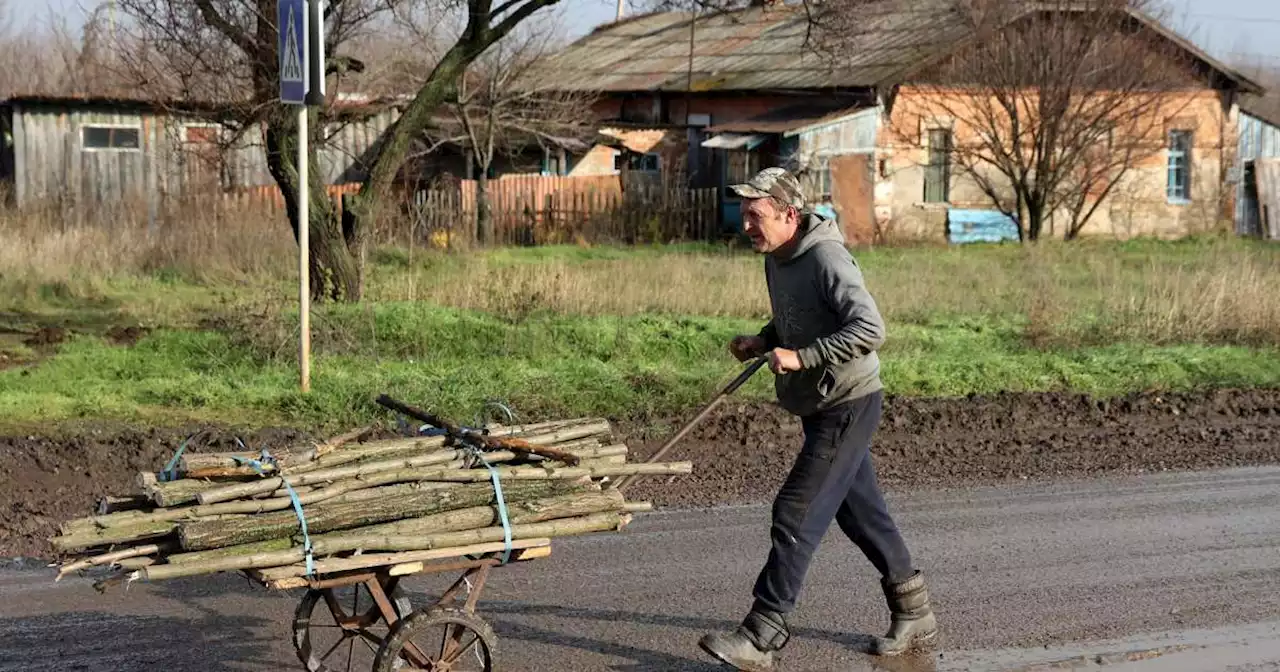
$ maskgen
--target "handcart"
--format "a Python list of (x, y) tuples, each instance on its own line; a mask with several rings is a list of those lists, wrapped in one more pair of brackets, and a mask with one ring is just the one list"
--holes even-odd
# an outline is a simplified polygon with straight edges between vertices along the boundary
[[(304, 668), (310, 672), (404, 672), (418, 670), (437, 672), (491, 672), (497, 636), (475, 610), (492, 568), (503, 565), (503, 544), (479, 544), (468, 548), (381, 554), (370, 554), (326, 560), (311, 577), (274, 578), (270, 570), (245, 570), (245, 574), (271, 589), (308, 588), (296, 609), (293, 625), (293, 644)], [(463, 574), (431, 604), (414, 608), (400, 584), (401, 578), (417, 575), (459, 572)], [(506, 565), (550, 556), (550, 538), (514, 541)]]

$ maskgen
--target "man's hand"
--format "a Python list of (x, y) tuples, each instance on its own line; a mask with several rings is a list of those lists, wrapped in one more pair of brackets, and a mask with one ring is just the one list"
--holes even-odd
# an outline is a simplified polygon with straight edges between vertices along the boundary
[(764, 339), (758, 336), (751, 336), (741, 335), (733, 338), (729, 346), (732, 354), (741, 362), (760, 356), (764, 354), (765, 344)]
[(775, 348), (769, 352), (769, 368), (775, 374), (783, 374), (801, 370), (802, 366), (798, 353), (794, 350), (782, 348)]

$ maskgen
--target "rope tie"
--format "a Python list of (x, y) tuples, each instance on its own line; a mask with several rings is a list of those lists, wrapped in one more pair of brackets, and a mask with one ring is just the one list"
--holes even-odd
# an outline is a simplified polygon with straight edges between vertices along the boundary
[[(310, 538), (305, 517), (300, 499), (296, 492), (282, 475), (281, 481), (288, 493), (296, 516), (299, 521), (303, 537), (306, 566), (306, 576), (311, 577), (314, 573), (314, 562), (312, 542)], [(250, 466), (259, 476), (266, 476), (264, 466), (269, 465), (275, 468), (276, 473), (280, 472), (278, 461), (271, 455), (267, 449), (263, 447), (259, 459), (244, 458), (233, 456), (237, 464)], [(244, 448), (244, 444), (237, 439), (240, 446)]]
[(468, 444), (463, 447), (467, 452), (468, 469), (477, 461), (488, 469), (495, 494), (501, 524), (503, 528), (504, 538), (504, 549), (501, 564), (505, 565), (509, 562), (512, 551), (512, 536), (510, 523), (504, 496), (502, 491), (499, 471), (485, 459), (481, 451), (475, 447)]
[(174, 454), (157, 477), (159, 482), (168, 482), (179, 479), (180, 475), (177, 469), (180, 459), (191, 440), (201, 433), (199, 431), (184, 439)]

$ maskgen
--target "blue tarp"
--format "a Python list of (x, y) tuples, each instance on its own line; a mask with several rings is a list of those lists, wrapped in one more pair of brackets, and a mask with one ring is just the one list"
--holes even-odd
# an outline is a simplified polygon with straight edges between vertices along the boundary
[(958, 244), (982, 242), (1018, 241), (1018, 233), (1016, 220), (997, 210), (967, 209), (948, 209), (948, 237), (950, 242)]

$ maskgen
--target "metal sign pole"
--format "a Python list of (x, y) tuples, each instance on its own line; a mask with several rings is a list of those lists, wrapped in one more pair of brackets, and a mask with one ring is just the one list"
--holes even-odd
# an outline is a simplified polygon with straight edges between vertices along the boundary
[(320, 0), (277, 0), (277, 16), (280, 98), (283, 104), (297, 106), (297, 190), (299, 298), (300, 328), (298, 354), (301, 392), (310, 392), (310, 281), (309, 216), (310, 180), (309, 169), (309, 106), (323, 104), (325, 71), (323, 40), (323, 14), (320, 8)]
[(298, 158), (299, 204), (298, 208), (299, 228), (299, 291), (300, 325), (299, 362), (301, 391), (305, 393), (310, 391), (310, 370), (309, 239), (309, 111), (307, 106), (298, 106)]

